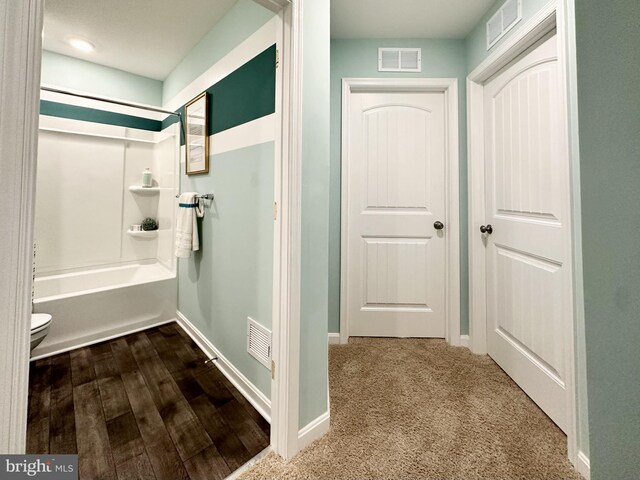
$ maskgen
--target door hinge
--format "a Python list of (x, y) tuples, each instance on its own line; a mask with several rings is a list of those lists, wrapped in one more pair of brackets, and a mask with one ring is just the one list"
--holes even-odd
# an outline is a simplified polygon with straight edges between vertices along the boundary
[(274, 202), (274, 221), (276, 221), (278, 216), (278, 206), (277, 202)]
[(276, 55), (275, 53), (276, 59), (275, 64), (277, 69), (279, 66), (279, 49), (276, 49)]
[(275, 378), (275, 369), (276, 369), (275, 365), (275, 361), (273, 359), (271, 362), (271, 372), (272, 380), (276, 379)]

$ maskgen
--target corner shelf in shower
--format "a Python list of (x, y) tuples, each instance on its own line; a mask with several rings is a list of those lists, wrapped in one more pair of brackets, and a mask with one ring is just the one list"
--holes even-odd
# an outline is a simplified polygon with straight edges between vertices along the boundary
[(160, 187), (151, 187), (133, 186), (129, 186), (129, 191), (136, 194), (149, 195), (158, 194), (160, 191)]
[(150, 239), (151, 238), (156, 238), (158, 234), (158, 230), (150, 231), (137, 231), (127, 230), (126, 233), (130, 236), (140, 238)]

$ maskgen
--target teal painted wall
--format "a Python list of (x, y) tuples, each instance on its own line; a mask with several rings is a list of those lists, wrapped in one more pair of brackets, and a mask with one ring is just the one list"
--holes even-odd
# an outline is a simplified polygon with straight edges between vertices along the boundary
[(181, 191), (215, 192), (215, 198), (200, 224), (200, 251), (194, 253), (191, 258), (179, 261), (178, 290), (178, 308), (220, 351), (225, 357), (268, 397), (270, 396), (270, 372), (246, 351), (246, 324), (248, 316), (270, 329), (272, 316), (273, 242), (274, 141), (210, 156), (210, 171), (209, 175), (181, 176)]
[[(468, 334), (468, 277), (467, 202), (466, 136), (466, 80), (465, 45), (463, 40), (405, 39), (332, 39), (331, 44), (331, 133), (329, 255), (329, 332), (339, 332), (340, 304), (340, 256), (341, 144), (341, 79), (347, 77), (453, 77), (458, 79), (460, 169), (460, 228), (461, 282), (461, 330), (463, 334)], [(423, 72), (419, 73), (377, 72), (377, 47), (400, 47), (421, 47)]]
[(78, 90), (87, 93), (111, 97), (133, 102), (157, 106), (162, 105), (162, 90), (163, 86), (161, 81), (152, 79), (116, 69), (47, 51), (43, 51), (42, 60), (42, 83), (49, 86), (53, 85), (67, 89)]
[(575, 0), (581, 178), (584, 285), (591, 472), (591, 480), (627, 479), (638, 478), (640, 470), (640, 210), (640, 98), (638, 91), (640, 76), (640, 3), (636, 0)]
[(40, 115), (79, 120), (88, 122), (119, 126), (150, 131), (160, 132), (163, 128), (163, 123), (162, 121), (129, 115), (116, 113), (108, 111), (72, 105), (44, 100), (40, 100)]
[(260, 6), (251, 0), (239, 0), (229, 11), (180, 62), (166, 78), (162, 87), (162, 100), (164, 105), (173, 98), (183, 89), (242, 42), (246, 39), (273, 17), (274, 13)]
[(327, 353), (328, 241), (329, 167), (329, 123), (330, 119), (329, 90), (330, 49), (329, 30), (330, 15), (329, 2), (325, 0), (305, 0), (303, 18), (303, 55), (302, 158), (301, 294), (300, 357), (300, 397), (299, 426), (303, 427), (327, 410), (327, 393), (328, 357)]
[(486, 23), (497, 10), (503, 5), (505, 0), (499, 0), (491, 6), (491, 7), (466, 38), (467, 60), (467, 71), (470, 72), (477, 66), (493, 51), (502, 44), (520, 28), (523, 24), (537, 13), (544, 6), (550, 1), (548, 0), (522, 0), (522, 20), (487, 52), (486, 46)]

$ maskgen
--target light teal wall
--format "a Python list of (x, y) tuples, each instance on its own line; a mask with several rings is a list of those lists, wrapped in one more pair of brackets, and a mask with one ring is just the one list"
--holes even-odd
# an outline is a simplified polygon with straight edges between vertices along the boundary
[[(458, 79), (460, 145), (460, 204), (461, 306), (461, 330), (463, 334), (468, 333), (468, 287), (467, 194), (466, 143), (466, 82), (465, 45), (464, 40), (404, 39), (332, 39), (331, 44), (331, 154), (330, 177), (329, 268), (329, 332), (339, 332), (340, 304), (340, 238), (341, 160), (341, 80), (346, 77), (453, 77)], [(409, 73), (377, 72), (377, 51), (378, 47), (422, 47), (422, 73)]]
[(303, 62), (302, 153), (301, 299), (300, 352), (300, 397), (299, 426), (303, 427), (327, 410), (328, 368), (327, 342), (328, 254), (329, 157), (329, 123), (330, 119), (329, 90), (330, 49), (329, 30), (330, 15), (329, 2), (325, 0), (305, 0), (303, 18)]
[(581, 176), (584, 285), (590, 440), (591, 479), (598, 480), (639, 478), (640, 469), (640, 207), (640, 97), (638, 90), (640, 75), (640, 2), (636, 0), (575, 0)]
[(252, 0), (239, 0), (229, 11), (178, 64), (164, 81), (162, 96), (164, 105), (184, 88), (256, 31), (275, 15), (274, 13), (257, 4)]
[(133, 102), (158, 106), (162, 105), (162, 82), (127, 72), (48, 51), (43, 51), (42, 60), (42, 83), (47, 85), (76, 90), (92, 94), (106, 96)]
[(467, 56), (467, 71), (470, 72), (484, 60), (487, 56), (512, 35), (528, 20), (532, 17), (545, 5), (550, 2), (547, 0), (522, 0), (522, 20), (487, 52), (486, 46), (486, 23), (500, 7), (504, 4), (505, 0), (498, 0), (487, 12), (466, 38)]
[(194, 253), (189, 260), (179, 260), (179, 278), (178, 309), (213, 343), (228, 360), (268, 397), (270, 396), (270, 372), (246, 351), (246, 324), (248, 316), (270, 329), (272, 324), (273, 240), (274, 141), (217, 155), (210, 156), (210, 175), (181, 176), (181, 191), (215, 192), (215, 199), (207, 210), (200, 226), (200, 251)]

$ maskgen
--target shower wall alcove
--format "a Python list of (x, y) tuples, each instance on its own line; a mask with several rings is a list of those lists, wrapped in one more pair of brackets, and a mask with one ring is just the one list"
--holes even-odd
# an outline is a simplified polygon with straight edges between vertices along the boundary
[[(36, 192), (34, 311), (54, 315), (49, 334), (32, 355), (37, 358), (175, 319), (176, 303), (176, 263), (173, 253), (175, 202), (179, 179), (177, 174), (181, 124), (168, 122), (166, 114), (43, 91), (40, 121)], [(149, 216), (157, 221), (159, 229), (153, 232), (131, 232), (130, 228)], [(148, 166), (153, 174), (153, 188), (141, 188), (142, 173)]]

